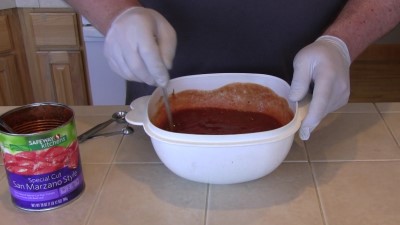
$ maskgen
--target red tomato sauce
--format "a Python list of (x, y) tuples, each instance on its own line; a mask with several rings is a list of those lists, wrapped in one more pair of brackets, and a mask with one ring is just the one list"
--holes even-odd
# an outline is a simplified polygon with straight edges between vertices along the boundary
[(286, 99), (278, 95), (272, 90), (264, 86), (252, 83), (232, 83), (213, 90), (187, 90), (176, 93), (172, 93), (169, 97), (174, 125), (171, 130), (165, 111), (165, 109), (162, 99), (157, 102), (156, 107), (157, 111), (150, 119), (154, 125), (162, 129), (179, 133), (220, 135), (225, 134), (239, 134), (266, 131), (279, 128), (287, 124), (292, 120), (294, 115)]
[(172, 130), (170, 129), (168, 120), (165, 120), (160, 126), (161, 129), (168, 130), (179, 133), (200, 134), (211, 134), (215, 135), (232, 134), (238, 134), (258, 132), (270, 130), (278, 128), (283, 125), (271, 116), (262, 113), (252, 112), (247, 112), (235, 110), (212, 108), (199, 108), (197, 109), (185, 109), (173, 113), (173, 118), (174, 126)]

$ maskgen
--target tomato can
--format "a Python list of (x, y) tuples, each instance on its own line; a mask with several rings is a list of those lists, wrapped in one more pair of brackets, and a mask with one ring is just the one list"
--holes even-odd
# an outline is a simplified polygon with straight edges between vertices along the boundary
[(13, 130), (12, 134), (0, 127), (0, 146), (8, 181), (9, 189), (12, 201), (16, 207), (24, 210), (33, 211), (42, 211), (54, 209), (64, 205), (76, 199), (83, 191), (85, 186), (82, 169), (73, 110), (67, 106), (62, 104), (48, 102), (50, 103), (36, 103), (19, 107), (5, 113), (0, 118)]

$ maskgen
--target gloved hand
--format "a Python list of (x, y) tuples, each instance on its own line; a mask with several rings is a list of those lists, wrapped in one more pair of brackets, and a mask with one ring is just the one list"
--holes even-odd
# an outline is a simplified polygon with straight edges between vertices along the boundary
[(311, 101), (308, 112), (303, 121), (299, 131), (300, 138), (303, 140), (308, 140), (311, 132), (315, 129), (323, 118), (329, 113), (338, 109), (347, 103), (350, 95), (350, 85), (349, 70), (351, 62), (349, 52), (345, 43), (337, 37), (325, 35), (320, 37), (314, 42), (300, 50), (295, 57), (293, 64), (294, 66), (294, 72), (290, 90), (289, 99), (293, 101), (299, 101), (305, 97), (312, 81), (314, 82), (314, 87)]
[(150, 85), (155, 85), (165, 87), (169, 80), (169, 76), (168, 69), (172, 68), (172, 63), (175, 53), (177, 41), (175, 30), (163, 16), (157, 12), (151, 9), (140, 7), (132, 7), (120, 14), (113, 22), (106, 36), (104, 48), (104, 53), (112, 69), (118, 74), (127, 80), (142, 82), (146, 83)]

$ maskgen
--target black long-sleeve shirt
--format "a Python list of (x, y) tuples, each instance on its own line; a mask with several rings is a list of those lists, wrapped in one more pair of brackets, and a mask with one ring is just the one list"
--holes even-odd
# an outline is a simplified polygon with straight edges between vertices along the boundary
[[(178, 42), (172, 70), (170, 72), (171, 78), (188, 75), (208, 73), (231, 72), (256, 73), (268, 74), (278, 76), (290, 83), (292, 78), (293, 70), (293, 58), (299, 50), (315, 40), (336, 17), (346, 2), (346, 0), (284, 0), (280, 1), (272, 0), (248, 0), (244, 1), (234, 0), (141, 0), (143, 6), (155, 9), (169, 21), (176, 31)], [(127, 103), (140, 96), (151, 94), (154, 88), (134, 82), (128, 82), (127, 95)]]

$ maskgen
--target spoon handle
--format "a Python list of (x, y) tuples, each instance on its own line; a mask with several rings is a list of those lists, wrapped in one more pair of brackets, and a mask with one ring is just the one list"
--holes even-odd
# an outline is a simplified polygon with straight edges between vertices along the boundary
[(123, 133), (122, 129), (121, 131), (117, 131), (104, 133), (99, 133), (95, 134), (90, 137), (89, 138), (89, 139), (97, 137), (107, 137), (115, 135), (123, 134)]
[[(131, 134), (134, 132), (133, 128), (127, 126), (121, 130), (117, 131), (110, 132), (104, 133), (98, 133), (94, 134), (85, 140), (84, 141), (94, 138), (101, 137), (107, 137), (115, 135), (123, 135), (123, 136)], [(80, 142), (78, 143), (83, 143), (81, 142)]]
[(114, 121), (114, 119), (110, 119), (106, 121), (97, 125), (85, 132), (78, 136), (78, 141), (79, 143), (83, 142), (88, 139), (95, 134), (106, 127)]
[(7, 132), (11, 133), (15, 133), (15, 132), (9, 125), (8, 127), (8, 123), (7, 125), (0, 117), (0, 126), (4, 128)]

